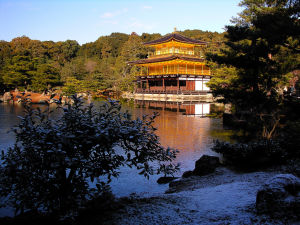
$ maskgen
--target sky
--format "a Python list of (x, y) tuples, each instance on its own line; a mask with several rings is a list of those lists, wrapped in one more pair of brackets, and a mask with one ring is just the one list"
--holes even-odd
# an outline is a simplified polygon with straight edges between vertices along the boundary
[(57, 41), (74, 40), (81, 44), (97, 40), (100, 36), (109, 35), (114, 32), (129, 33), (135, 32), (139, 35), (143, 33), (159, 33), (164, 35), (173, 31), (175, 27), (180, 31), (188, 29), (197, 29), (210, 31), (223, 32), (225, 25), (230, 24), (230, 19), (235, 16), (243, 9), (238, 6), (239, 0), (0, 0), (0, 40), (11, 41), (13, 38), (25, 35), (32, 39), (44, 41), (47, 40)]

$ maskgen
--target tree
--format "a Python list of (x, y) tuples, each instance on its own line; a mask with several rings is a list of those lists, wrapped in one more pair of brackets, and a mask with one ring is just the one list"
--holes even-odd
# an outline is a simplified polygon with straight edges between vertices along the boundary
[(61, 75), (62, 81), (66, 81), (68, 77), (74, 77), (79, 80), (83, 80), (87, 72), (85, 66), (85, 62), (84, 58), (80, 57), (77, 57), (73, 59), (72, 58), (71, 62), (65, 63), (63, 68), (61, 70)]
[(139, 68), (136, 66), (128, 65), (128, 61), (133, 61), (147, 57), (148, 48), (144, 46), (141, 39), (138, 35), (134, 34), (131, 34), (127, 42), (125, 42), (122, 48), (121, 55), (117, 60), (119, 62), (117, 62), (120, 66), (118, 73), (120, 74), (120, 78), (118, 82), (120, 87), (123, 91), (133, 90), (133, 82), (135, 79), (136, 74), (139, 72)]
[(76, 56), (80, 46), (79, 45), (77, 41), (73, 40), (68, 40), (66, 41), (61, 43), (61, 49), (64, 60), (69, 62), (70, 60)]
[(239, 4), (246, 7), (246, 8), (235, 21), (236, 26), (226, 26), (227, 33), (225, 34), (227, 48), (222, 50), (221, 54), (212, 54), (208, 55), (209, 59), (215, 62), (236, 68), (237, 76), (227, 87), (215, 86), (214, 93), (224, 97), (226, 101), (233, 103), (237, 112), (245, 118), (248, 122), (252, 121), (255, 126), (261, 126), (261, 137), (270, 138), (275, 134), (275, 128), (279, 127), (279, 123), (282, 113), (283, 94), (282, 96), (279, 91), (279, 83), (283, 80), (285, 75), (295, 69), (299, 68), (299, 42), (300, 26), (297, 16), (299, 5), (299, 1), (290, 1), (244, 0)]
[(7, 64), (11, 57), (12, 53), (11, 48), (9, 44), (9, 42), (4, 41), (0, 41), (0, 92), (2, 92), (3, 91), (5, 87), (3, 82), (3, 78), (2, 78), (5, 73), (2, 68), (4, 68), (6, 64)]
[(54, 65), (48, 64), (42, 64), (37, 67), (37, 69), (36, 73), (33, 78), (32, 83), (32, 89), (35, 91), (43, 91), (48, 88), (51, 87), (53, 87), (60, 84), (60, 78), (58, 69), (53, 66)]
[(32, 77), (35, 72), (35, 66), (32, 60), (29, 56), (14, 56), (9, 64), (8, 63), (4, 69), (4, 74), (2, 78), (4, 84), (12, 88), (19, 87), (26, 87), (29, 83), (30, 85), (31, 79)]
[[(152, 126), (155, 115), (149, 117), (144, 115), (142, 119), (133, 120), (128, 112), (122, 113), (119, 103), (112, 101), (101, 106), (99, 110), (95, 110), (93, 105), (83, 106), (83, 101), (79, 98), (72, 96), (73, 103), (57, 108), (61, 114), (61, 118), (52, 119), (52, 114), (49, 109), (44, 112), (39, 109), (34, 110), (25, 104), (25, 115), (18, 126), (14, 129), (16, 140), (14, 147), (9, 148), (6, 153), (2, 152), (2, 163), (0, 169), (0, 195), (6, 199), (5, 203), (15, 208), (17, 212), (23, 212), (27, 210), (42, 211), (64, 215), (77, 212), (87, 201), (97, 197), (104, 191), (112, 177), (117, 177), (119, 168), (123, 166), (136, 167), (140, 172), (138, 173), (148, 177), (155, 173), (171, 174), (179, 168), (170, 162), (175, 158), (177, 151), (165, 148), (160, 145), (158, 136), (154, 133), (156, 129)], [(158, 162), (158, 168), (153, 167), (152, 162)], [(95, 188), (90, 186), (88, 182), (94, 182)], [(108, 182), (102, 177), (107, 176)]]
[(9, 44), (9, 42), (4, 41), (0, 41), (0, 68), (3, 67), (8, 59), (11, 58), (12, 52), (11, 48)]
[(62, 89), (63, 93), (68, 96), (73, 95), (75, 94), (83, 91), (82, 82), (74, 77), (67, 77), (63, 88)]
[(26, 36), (21, 36), (23, 37), (18, 37), (13, 39), (10, 43), (11, 48), (14, 56), (29, 56), (30, 54), (30, 50), (29, 46), (30, 46), (31, 39)]

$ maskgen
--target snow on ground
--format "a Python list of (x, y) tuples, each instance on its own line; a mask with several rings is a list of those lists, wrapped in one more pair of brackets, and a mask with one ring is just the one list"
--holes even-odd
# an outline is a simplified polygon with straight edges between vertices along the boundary
[(133, 198), (127, 206), (120, 212), (116, 213), (114, 222), (117, 224), (161, 224), (175, 224), (268, 224), (287, 224), (283, 221), (272, 220), (266, 216), (257, 216), (255, 213), (255, 205), (256, 193), (262, 183), (267, 179), (278, 173), (275, 171), (247, 173), (241, 174), (236, 173), (224, 168), (219, 168), (215, 174), (209, 175), (202, 177), (193, 177), (181, 180), (175, 183), (173, 187), (169, 189), (170, 194), (153, 194), (145, 195)]

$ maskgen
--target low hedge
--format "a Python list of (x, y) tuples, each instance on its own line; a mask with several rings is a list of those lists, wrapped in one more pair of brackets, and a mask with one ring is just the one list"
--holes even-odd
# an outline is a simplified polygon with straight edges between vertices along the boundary
[(227, 142), (222, 142), (218, 140), (214, 143), (212, 150), (218, 153), (221, 153), (223, 157), (223, 163), (228, 166), (231, 166), (238, 169), (249, 170), (253, 170), (264, 167), (281, 164), (285, 162), (287, 157), (287, 154), (283, 148), (281, 148), (280, 143), (276, 141), (270, 140), (266, 140), (262, 140), (245, 143), (241, 143), (231, 144)]

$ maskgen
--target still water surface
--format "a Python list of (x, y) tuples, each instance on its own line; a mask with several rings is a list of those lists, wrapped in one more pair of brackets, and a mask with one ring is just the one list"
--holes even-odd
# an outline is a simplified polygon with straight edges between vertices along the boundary
[[(136, 102), (133, 104), (125, 104), (124, 107), (130, 111), (134, 118), (142, 116), (144, 114), (152, 114), (157, 111), (160, 115), (156, 119), (154, 125), (158, 128), (157, 133), (163, 146), (177, 149), (180, 151), (175, 161), (181, 164), (181, 171), (175, 175), (180, 176), (184, 171), (193, 169), (195, 161), (200, 158), (202, 154), (209, 154), (214, 155), (215, 153), (210, 150), (214, 139), (223, 139), (227, 138), (223, 128), (221, 119), (208, 117), (207, 114), (220, 110), (220, 108), (213, 104), (203, 103), (169, 103), (147, 102)], [(120, 177), (113, 180), (111, 184), (113, 192), (118, 196), (125, 196), (133, 193), (144, 194), (149, 193), (164, 192), (168, 187), (168, 185), (159, 185), (155, 182), (160, 176), (153, 176), (148, 180), (142, 176), (137, 174), (137, 170), (126, 168), (122, 168)], [(5, 149), (14, 143), (14, 135), (7, 132), (15, 125), (19, 122), (18, 116), (23, 114), (22, 106), (18, 104), (8, 104), (0, 103), (0, 149)], [(101, 103), (95, 102), (96, 105)]]

